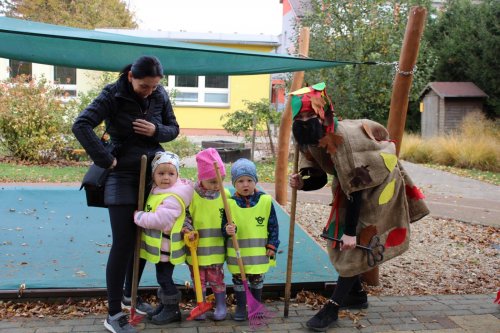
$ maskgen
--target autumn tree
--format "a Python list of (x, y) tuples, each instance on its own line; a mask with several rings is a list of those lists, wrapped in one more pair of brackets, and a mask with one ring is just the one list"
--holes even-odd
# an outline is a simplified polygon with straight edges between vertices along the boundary
[(46, 23), (68, 26), (87, 29), (120, 27), (123, 28), (136, 28), (137, 26), (132, 13), (128, 9), (125, 3), (119, 0), (94, 0), (90, 1), (86, 0), (0, 0), (0, 13), (4, 13), (6, 16)]
[(450, 0), (444, 9), (432, 20), (426, 35), (437, 56), (436, 70), (433, 74), (433, 81), (470, 81), (474, 83), (489, 95), (486, 106), (489, 116), (500, 116), (500, 56), (500, 2), (496, 0), (485, 0), (478, 3), (467, 0)]
[[(368, 0), (346, 1), (329, 0), (317, 1), (312, 0), (310, 12), (304, 16), (299, 24), (310, 27), (310, 40), (309, 57), (322, 59), (382, 63), (378, 65), (351, 65), (306, 72), (305, 82), (312, 84), (323, 81), (327, 82), (327, 89), (335, 105), (337, 114), (345, 118), (369, 118), (385, 124), (388, 116), (395, 67), (393, 63), (398, 62), (410, 7), (417, 3), (421, 4), (426, 1), (402, 1)], [(413, 119), (409, 113), (408, 122), (411, 128), (416, 129), (419, 125), (417, 95), (427, 82), (433, 69), (434, 58), (424, 39), (421, 43), (417, 65), (418, 69), (414, 77), (410, 100), (415, 102), (408, 111), (418, 116)], [(297, 31), (301, 27), (297, 25)], [(430, 7), (428, 1), (426, 6)]]

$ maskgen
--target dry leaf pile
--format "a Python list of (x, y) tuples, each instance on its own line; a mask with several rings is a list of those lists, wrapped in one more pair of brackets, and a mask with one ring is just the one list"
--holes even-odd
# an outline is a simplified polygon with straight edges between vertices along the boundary
[[(410, 249), (402, 255), (382, 264), (379, 269), (380, 286), (367, 288), (370, 294), (383, 296), (398, 295), (474, 294), (496, 293), (500, 287), (500, 228), (477, 225), (455, 221), (427, 217), (411, 225), (411, 234)], [(296, 220), (311, 237), (324, 246), (326, 242), (319, 236), (329, 216), (330, 207), (318, 204), (303, 203), (297, 206)]]

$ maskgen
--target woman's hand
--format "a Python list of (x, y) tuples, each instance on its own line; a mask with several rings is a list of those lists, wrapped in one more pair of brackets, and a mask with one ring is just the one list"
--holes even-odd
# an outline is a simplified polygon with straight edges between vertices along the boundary
[(356, 244), (356, 236), (349, 236), (345, 234), (341, 237), (340, 248), (340, 250), (349, 250), (355, 248)]
[(290, 187), (294, 188), (299, 190), (303, 188), (304, 184), (302, 177), (300, 174), (292, 174), (289, 179), (289, 183)]
[(270, 258), (274, 258), (275, 254), (275, 251), (271, 249), (267, 249), (266, 252), (266, 256)]
[(236, 233), (236, 228), (235, 224), (227, 224), (226, 227), (226, 233), (231, 236), (235, 235)]
[(154, 135), (156, 131), (156, 127), (154, 124), (143, 119), (136, 119), (136, 120), (132, 122), (134, 131), (137, 135), (138, 134), (150, 137), (154, 136)]
[(108, 169), (114, 169), (116, 167), (117, 163), (117, 159), (115, 158), (114, 157), (112, 164)]

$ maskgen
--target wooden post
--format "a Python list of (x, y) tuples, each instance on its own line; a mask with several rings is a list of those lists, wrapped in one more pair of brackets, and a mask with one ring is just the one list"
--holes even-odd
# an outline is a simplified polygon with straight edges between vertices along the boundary
[(408, 104), (410, 90), (413, 78), (413, 74), (418, 54), (421, 37), (424, 29), (426, 17), (426, 8), (422, 7), (411, 7), (410, 12), (399, 60), (399, 69), (395, 76), (392, 93), (388, 123), (387, 128), (391, 139), (396, 140), (396, 150), (398, 157), (402, 141), (405, 126)]
[[(285, 110), (282, 115), (278, 138), (278, 150), (275, 173), (275, 200), (281, 205), (286, 206), (288, 198), (287, 195), (287, 185), (288, 161), (292, 121), (291, 98), (287, 99)], [(300, 29), (299, 42), (299, 54), (306, 57), (308, 56), (309, 44), (309, 27), (304, 27)], [(302, 88), (304, 77), (304, 71), (295, 72), (293, 78), (290, 90), (294, 91)]]
[[(413, 77), (413, 73), (415, 66), (422, 34), (424, 29), (426, 17), (426, 8), (422, 7), (412, 7), (410, 11), (398, 65), (398, 69), (394, 80), (387, 128), (391, 139), (396, 140), (396, 152), (398, 157), (402, 141), (405, 125), (408, 106), (409, 95)], [(376, 266), (375, 268), (363, 274), (361, 279), (369, 285), (374, 286), (379, 285), (379, 270)]]

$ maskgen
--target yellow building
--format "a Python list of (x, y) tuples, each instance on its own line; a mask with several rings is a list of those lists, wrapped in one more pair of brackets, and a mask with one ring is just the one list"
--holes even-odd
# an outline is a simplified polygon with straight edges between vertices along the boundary
[[(174, 110), (183, 135), (222, 135), (227, 134), (223, 129), (220, 117), (224, 114), (245, 108), (243, 100), (258, 101), (264, 98), (270, 99), (271, 87), (270, 74), (255, 75), (229, 76), (222, 75), (204, 76), (180, 75), (167, 75), (165, 87), (171, 94), (174, 105)], [(31, 63), (0, 58), (0, 80), (20, 74), (30, 75), (35, 79), (43, 77), (62, 88), (66, 93), (66, 98), (71, 98), (82, 92), (92, 89), (101, 73), (94, 71)], [(165, 39), (237, 49), (244, 51), (274, 52), (279, 44), (277, 37), (268, 35), (220, 34), (206, 33), (174, 32), (128, 30), (120, 29), (98, 29), (101, 31), (143, 37)], [(169, 68), (165, 68), (166, 74)]]

